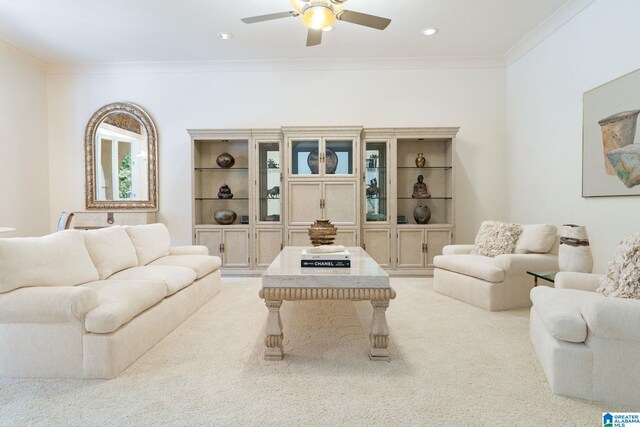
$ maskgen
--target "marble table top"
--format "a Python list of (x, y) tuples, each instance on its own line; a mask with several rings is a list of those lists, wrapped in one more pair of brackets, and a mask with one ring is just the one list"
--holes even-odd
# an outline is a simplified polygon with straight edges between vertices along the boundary
[(284, 248), (262, 275), (262, 287), (293, 288), (389, 288), (389, 276), (361, 247), (349, 247), (345, 248), (351, 253), (351, 268), (301, 268), (301, 252), (309, 247), (301, 247), (289, 246)]

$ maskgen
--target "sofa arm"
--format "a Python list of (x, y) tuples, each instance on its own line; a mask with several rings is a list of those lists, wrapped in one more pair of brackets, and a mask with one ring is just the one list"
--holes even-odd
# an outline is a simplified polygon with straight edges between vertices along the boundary
[(581, 309), (581, 313), (587, 324), (588, 328), (590, 334), (598, 338), (616, 340), (625, 340), (629, 341), (640, 342), (640, 301), (633, 299), (627, 299), (612, 297), (603, 297), (595, 301), (590, 301), (584, 304)]
[(466, 254), (470, 254), (471, 252), (475, 247), (475, 245), (448, 245), (443, 247), (442, 254), (445, 255), (453, 255)]
[(209, 251), (207, 247), (202, 245), (190, 245), (188, 246), (174, 246), (170, 247), (169, 251), (169, 255), (209, 255)]
[(96, 290), (81, 286), (37, 287), (29, 287), (17, 289), (7, 293), (0, 294), (0, 323), (26, 323), (82, 321), (87, 313), (98, 306)]
[(555, 287), (565, 289), (573, 289), (585, 291), (595, 292), (600, 285), (601, 275), (596, 274), (573, 272), (559, 272), (555, 278)]
[(518, 273), (529, 271), (558, 271), (558, 259), (557, 255), (550, 254), (546, 254), (507, 254), (499, 255), (494, 258), (494, 265), (495, 265), (503, 269), (507, 274)]

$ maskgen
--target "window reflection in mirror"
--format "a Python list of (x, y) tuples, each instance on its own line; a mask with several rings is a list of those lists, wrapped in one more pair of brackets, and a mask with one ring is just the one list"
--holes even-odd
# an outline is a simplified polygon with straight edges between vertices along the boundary
[(96, 175), (96, 199), (104, 201), (133, 200), (149, 200), (148, 173), (148, 141), (145, 127), (134, 116), (121, 112), (117, 112), (109, 115), (101, 122), (96, 131), (95, 135)]

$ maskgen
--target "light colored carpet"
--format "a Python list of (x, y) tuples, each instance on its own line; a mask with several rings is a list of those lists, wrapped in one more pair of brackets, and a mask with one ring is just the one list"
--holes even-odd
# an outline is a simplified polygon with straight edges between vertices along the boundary
[(390, 334), (391, 362), (371, 362), (367, 357), (368, 331), (372, 308), (369, 302), (284, 302), (282, 311), (285, 339), (285, 360), (271, 363), (262, 359), (266, 307), (258, 297), (259, 279), (224, 279), (223, 291), (116, 379), (104, 381), (0, 379), (0, 425), (287, 425), (528, 425), (599, 425), (605, 406), (552, 395), (535, 357), (528, 337), (528, 310), (491, 313), (432, 292), (431, 279), (396, 279), (391, 282), (398, 294), (387, 311)]

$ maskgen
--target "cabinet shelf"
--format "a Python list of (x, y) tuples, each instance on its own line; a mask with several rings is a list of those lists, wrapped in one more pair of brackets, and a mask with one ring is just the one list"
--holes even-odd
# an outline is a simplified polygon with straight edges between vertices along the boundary
[(246, 172), (250, 169), (246, 167), (240, 168), (232, 167), (234, 168), (215, 168), (211, 167), (213, 168), (195, 168), (195, 171), (202, 172), (218, 171), (231, 172), (242, 172), (242, 171)]
[(231, 199), (222, 199), (215, 197), (207, 198), (209, 197), (196, 197), (195, 200), (200, 201), (218, 201), (222, 202), (241, 201), (247, 201), (250, 199), (246, 198), (235, 198), (235, 197)]

